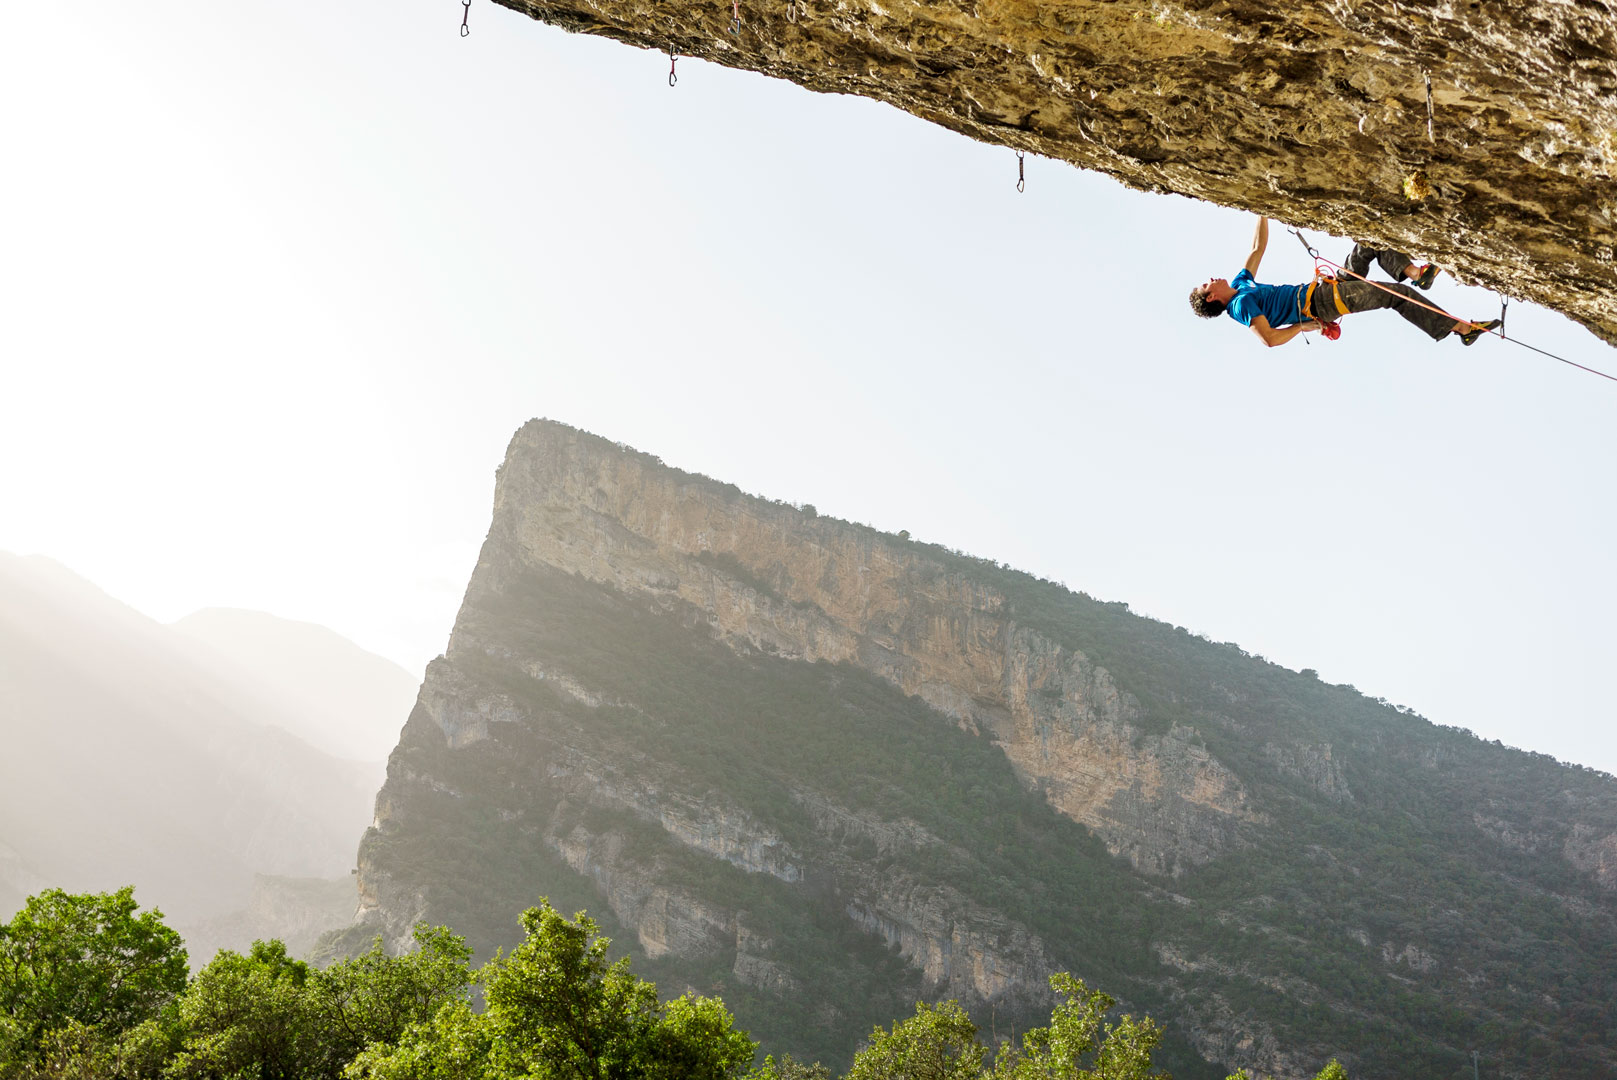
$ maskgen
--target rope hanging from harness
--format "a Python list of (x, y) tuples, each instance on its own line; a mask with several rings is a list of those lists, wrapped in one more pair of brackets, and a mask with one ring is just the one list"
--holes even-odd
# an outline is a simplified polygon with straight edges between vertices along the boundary
[[(1331, 286), (1332, 294), (1338, 317), (1351, 313), (1341, 297), (1338, 278), (1316, 267), (1314, 279), (1306, 286), (1306, 290), (1300, 298), (1299, 321), (1304, 321), (1314, 317), (1312, 303), (1316, 287), (1322, 283), (1327, 283)], [(1335, 319), (1326, 320), (1322, 319), (1318, 321), (1334, 323)]]
[[(1314, 279), (1299, 294), (1298, 321), (1303, 322), (1315, 318), (1312, 305), (1315, 290), (1323, 281), (1330, 284), (1338, 318), (1350, 313), (1341, 296), (1338, 276), (1323, 271), (1323, 266), (1329, 263), (1307, 241), (1298, 230), (1290, 229), (1315, 261)], [(1334, 327), (1336, 319), (1320, 319), (1321, 325)], [(1325, 335), (1333, 340), (1339, 335), (1338, 331)]]
[[(1454, 318), (1452, 314), (1434, 306), (1403, 296), (1379, 282), (1373, 281), (1325, 258), (1311, 245), (1298, 229), (1287, 229), (1295, 235), (1316, 264), (1316, 284), (1321, 278), (1320, 266), (1328, 266), (1385, 292), (1400, 296), (1407, 303)], [(1617, 382), (1617, 376), (1575, 362), (1515, 338), (1507, 337), (1504, 332), (1504, 320), (1508, 307), (1508, 298), (1502, 297), (1501, 316), (1498, 325), (1485, 332), (1545, 356), (1606, 379)], [(1335, 296), (1337, 305), (1343, 315), (1348, 313), (1342, 303), (1338, 289)], [(1456, 318), (1457, 322), (1466, 323), (1480, 330), (1485, 325)], [(1314, 285), (1310, 284), (1308, 291), (1310, 301)], [(1332, 277), (1333, 289), (1336, 289), (1336, 279)]]
[[(1321, 255), (1297, 229), (1287, 229), (1297, 237), (1316, 264), (1316, 278), (1320, 275), (1322, 266), (1326, 267), (1385, 292), (1397, 296), (1405, 303), (1442, 315), (1453, 318), (1460, 323), (1465, 323), (1480, 329), (1485, 325), (1469, 320), (1461, 319), (1442, 309), (1397, 292), (1383, 283), (1371, 279), (1346, 268)], [(1342, 314), (1350, 313), (1343, 307), (1338, 290), (1337, 302)], [(1496, 327), (1488, 332), (1504, 337)]]

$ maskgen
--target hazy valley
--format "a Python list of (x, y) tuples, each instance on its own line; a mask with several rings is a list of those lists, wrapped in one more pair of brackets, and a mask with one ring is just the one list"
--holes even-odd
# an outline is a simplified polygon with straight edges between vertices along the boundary
[[(27, 896), (49, 887), (98, 892), (134, 883), (141, 903), (158, 906), (191, 942), (194, 963), (205, 962), (217, 947), (243, 948), (256, 937), (281, 936), (304, 948), (353, 913), (353, 847), (369, 819), (382, 765), (416, 685), (407, 673), (322, 629), (251, 612), (204, 611), (168, 627), (146, 618), (49, 559), (0, 555), (0, 733), (7, 750), (0, 758), (0, 916), (9, 917)], [(333, 755), (344, 750), (366, 752), (367, 760)], [(391, 712), (393, 735), (381, 733)]]

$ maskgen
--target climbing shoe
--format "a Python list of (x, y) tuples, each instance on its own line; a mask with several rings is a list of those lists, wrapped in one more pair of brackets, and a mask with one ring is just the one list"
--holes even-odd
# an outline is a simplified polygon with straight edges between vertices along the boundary
[(1439, 268), (1434, 264), (1425, 264), (1418, 275), (1413, 281), (1421, 290), (1429, 290), (1440, 272)]
[(1502, 321), (1496, 319), (1481, 323), (1472, 323), (1472, 329), (1461, 334), (1462, 343), (1466, 346), (1470, 346), (1484, 334), (1500, 326)]

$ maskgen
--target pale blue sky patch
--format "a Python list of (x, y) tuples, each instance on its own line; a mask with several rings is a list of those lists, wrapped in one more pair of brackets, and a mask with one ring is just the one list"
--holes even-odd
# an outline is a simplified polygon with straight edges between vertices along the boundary
[[(1268, 349), (1230, 320), (1202, 324), (1185, 304), (1190, 286), (1240, 268), (1252, 218), (1182, 198), (1145, 196), (1055, 162), (1029, 158), (1026, 194), (1016, 194), (1016, 158), (863, 99), (832, 97), (687, 59), (670, 90), (665, 56), (561, 32), (476, 0), (465, 40), (454, 0), (254, 5), (84, 2), (19, 7), (0, 46), (8, 166), (0, 175), (6, 226), (0, 272), (0, 549), (52, 555), (153, 616), (171, 620), (202, 606), (242, 606), (325, 624), (419, 672), (444, 643), (489, 518), (493, 471), (513, 430), (533, 415), (559, 419), (759, 493), (991, 557), (1478, 732), (1565, 758), (1617, 770), (1609, 665), (1617, 654), (1614, 486), (1617, 386), (1499, 342), (1433, 344), (1386, 312), (1349, 319), (1342, 340)], [(1607, 369), (1617, 354), (1557, 315), (1513, 304), (1514, 335)], [(1310, 260), (1278, 226), (1260, 279), (1301, 280)], [(1494, 295), (1442, 280), (1431, 295), (1468, 317), (1496, 314)], [(1336, 259), (1348, 242), (1313, 236)]]

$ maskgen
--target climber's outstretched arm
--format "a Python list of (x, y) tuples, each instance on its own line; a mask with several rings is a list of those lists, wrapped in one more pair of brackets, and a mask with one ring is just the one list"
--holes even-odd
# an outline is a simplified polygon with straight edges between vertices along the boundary
[(1282, 345), (1288, 342), (1299, 333), (1313, 332), (1319, 328), (1319, 324), (1313, 320), (1280, 328), (1272, 327), (1265, 316), (1259, 315), (1252, 321), (1251, 330), (1263, 340), (1266, 346), (1272, 347)]
[(1245, 264), (1245, 269), (1255, 278), (1267, 245), (1269, 219), (1260, 215), (1254, 237), (1252, 250)]

